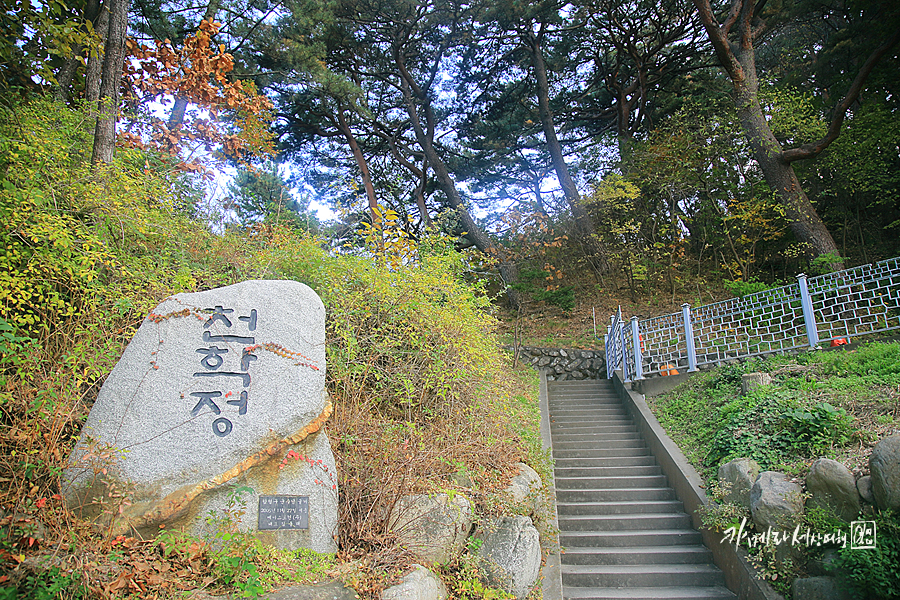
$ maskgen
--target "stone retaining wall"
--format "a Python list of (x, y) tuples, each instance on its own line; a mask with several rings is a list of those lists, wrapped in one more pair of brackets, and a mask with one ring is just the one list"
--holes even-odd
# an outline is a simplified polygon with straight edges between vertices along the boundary
[(587, 379), (598, 379), (607, 377), (604, 352), (600, 350), (562, 349), (554, 348), (519, 347), (521, 361), (528, 362), (537, 369), (546, 371), (548, 380)]

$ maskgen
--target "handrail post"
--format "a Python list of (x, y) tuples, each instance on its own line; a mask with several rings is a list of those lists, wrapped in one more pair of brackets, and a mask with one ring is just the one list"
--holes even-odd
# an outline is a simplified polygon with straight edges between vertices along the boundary
[(607, 378), (610, 379), (612, 378), (612, 372), (610, 364), (610, 346), (609, 346), (611, 334), (611, 326), (607, 326), (607, 332), (604, 338), (605, 361), (607, 373)]
[(801, 299), (801, 303), (803, 314), (809, 345), (811, 348), (815, 348), (819, 342), (819, 338), (815, 319), (815, 315), (807, 285), (807, 276), (802, 273), (797, 276)]
[(682, 313), (684, 324), (685, 337), (688, 356), (688, 372), (695, 372), (699, 369), (697, 367), (696, 354), (691, 317), (690, 304), (684, 303), (682, 306)]
[(640, 380), (644, 379), (642, 369), (642, 360), (643, 360), (640, 342), (639, 325), (637, 316), (633, 316), (631, 319), (631, 327), (634, 355), (634, 380)]

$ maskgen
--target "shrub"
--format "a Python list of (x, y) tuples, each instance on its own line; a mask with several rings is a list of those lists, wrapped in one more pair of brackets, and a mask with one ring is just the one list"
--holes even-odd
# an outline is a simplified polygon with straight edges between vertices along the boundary
[(535, 300), (556, 306), (566, 312), (573, 310), (575, 305), (575, 295), (573, 286), (564, 286), (546, 285), (547, 281), (554, 279), (549, 271), (537, 269), (523, 269), (519, 275), (520, 281), (512, 285), (512, 288), (530, 295)]
[(763, 469), (769, 469), (783, 462), (785, 453), (791, 446), (789, 434), (780, 427), (785, 408), (777, 398), (763, 398), (756, 403), (744, 406), (733, 411), (718, 430), (711, 444), (709, 455), (709, 462), (716, 464), (740, 457), (752, 458), (758, 462)]
[(853, 549), (849, 546), (840, 550), (840, 559), (834, 564), (835, 574), (851, 586), (854, 598), (870, 600), (900, 600), (900, 513), (887, 511), (875, 515), (877, 541), (875, 549)]
[(801, 408), (789, 411), (784, 414), (784, 427), (790, 434), (790, 447), (809, 456), (820, 455), (829, 449), (846, 445), (850, 440), (853, 432), (852, 421), (844, 409), (837, 409), (830, 404), (826, 402), (817, 404), (809, 409)]

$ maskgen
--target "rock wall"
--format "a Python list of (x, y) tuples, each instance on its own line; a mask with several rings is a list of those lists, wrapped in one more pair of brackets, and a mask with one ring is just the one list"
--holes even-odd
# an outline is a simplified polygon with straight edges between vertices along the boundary
[[(521, 361), (528, 362), (537, 369), (547, 371), (548, 380), (587, 379), (597, 379), (606, 378), (606, 369), (604, 352), (599, 350), (564, 349), (553, 348), (519, 347)], [(512, 352), (512, 348), (507, 348)]]

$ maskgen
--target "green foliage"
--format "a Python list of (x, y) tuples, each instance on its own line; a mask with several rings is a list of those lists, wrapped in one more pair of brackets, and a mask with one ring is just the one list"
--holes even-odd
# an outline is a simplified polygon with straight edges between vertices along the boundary
[(567, 312), (573, 311), (575, 304), (574, 286), (557, 286), (552, 283), (548, 285), (548, 281), (552, 282), (554, 278), (551, 272), (539, 269), (523, 269), (519, 274), (520, 281), (512, 284), (512, 288), (529, 295), (539, 302), (544, 302), (558, 307)]
[(749, 510), (744, 506), (724, 501), (730, 489), (731, 484), (716, 480), (711, 483), (707, 490), (708, 504), (700, 506), (698, 510), (703, 526), (707, 529), (718, 532), (725, 532), (730, 528), (739, 529), (743, 520), (749, 520), (750, 516)]
[(853, 597), (862, 600), (900, 600), (900, 512), (884, 511), (876, 514), (874, 519), (877, 533), (877, 543), (874, 549), (861, 550), (848, 547), (840, 551), (840, 557), (834, 566), (835, 574), (852, 587)]
[[(764, 468), (780, 467), (797, 469), (801, 457), (820, 457), (865, 437), (853, 417), (840, 404), (849, 400), (877, 396), (881, 386), (896, 386), (900, 381), (900, 344), (871, 343), (851, 352), (816, 352), (790, 357), (776, 357), (721, 366), (707, 373), (701, 373), (671, 392), (653, 399), (653, 409), (661, 423), (679, 443), (688, 458), (709, 478), (713, 478), (718, 464), (737, 457), (753, 458)], [(740, 392), (742, 374), (756, 371), (775, 372), (775, 384), (758, 388), (743, 397)]]
[(816, 275), (823, 275), (835, 271), (834, 265), (838, 265), (842, 264), (843, 260), (838, 252), (830, 252), (816, 256), (810, 262), (810, 271)]
[(79, 574), (64, 573), (59, 567), (51, 567), (45, 571), (29, 573), (16, 587), (6, 587), (0, 588), (0, 600), (83, 600), (91, 597), (88, 589), (81, 582)]
[(852, 420), (844, 409), (837, 409), (827, 402), (822, 402), (809, 409), (800, 408), (784, 413), (784, 425), (791, 434), (791, 448), (810, 456), (819, 455), (832, 448), (846, 445), (850, 441), (853, 431)]
[(727, 291), (736, 297), (742, 297), (769, 289), (775, 286), (764, 283), (753, 277), (748, 281), (738, 280), (724, 280), (723, 285)]
[(761, 397), (757, 394), (745, 398), (753, 398), (750, 402), (745, 403), (739, 398), (721, 408), (721, 413), (725, 418), (712, 441), (709, 452), (709, 464), (718, 464), (739, 457), (751, 458), (757, 461), (764, 470), (774, 467), (784, 462), (785, 453), (792, 445), (792, 435), (780, 427), (785, 409), (779, 398)]

